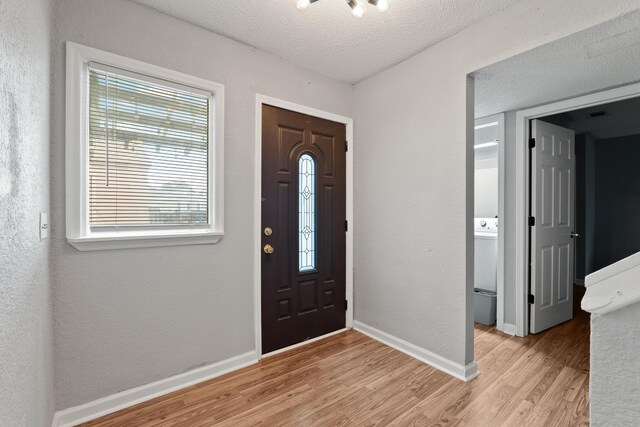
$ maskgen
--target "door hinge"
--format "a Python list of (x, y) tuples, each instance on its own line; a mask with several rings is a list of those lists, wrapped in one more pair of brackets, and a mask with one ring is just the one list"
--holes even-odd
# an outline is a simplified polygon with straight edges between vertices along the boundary
[(345, 311), (348, 310), (348, 300), (345, 300), (344, 303), (344, 307)]
[(529, 141), (529, 148), (531, 149), (535, 148), (536, 144), (536, 139), (534, 138), (530, 138)]
[(528, 220), (528, 225), (531, 227), (535, 226), (535, 218), (534, 216), (530, 216)]
[(529, 294), (528, 297), (528, 303), (530, 304), (534, 304), (535, 300), (535, 298), (533, 294)]
[(345, 224), (345, 232), (348, 232), (348, 222), (346, 219)]
[(345, 141), (345, 152), (348, 152), (348, 141)]

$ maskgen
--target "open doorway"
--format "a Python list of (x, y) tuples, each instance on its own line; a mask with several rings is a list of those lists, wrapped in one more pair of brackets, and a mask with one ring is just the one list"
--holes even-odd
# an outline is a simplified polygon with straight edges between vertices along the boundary
[[(634, 119), (638, 114), (640, 85), (630, 85), (517, 112), (516, 116), (518, 160), (516, 179), (525, 187), (516, 210), (524, 221), (518, 226), (517, 261), (520, 272), (516, 289), (523, 298), (519, 300), (523, 335), (540, 332), (572, 318), (575, 311), (572, 305), (574, 288), (581, 294), (585, 289), (573, 285), (581, 283), (585, 275), (639, 251), (638, 239), (633, 237), (633, 220), (637, 218), (637, 208), (633, 208), (637, 196), (633, 166), (624, 164), (633, 156), (635, 135), (640, 133)], [(571, 165), (560, 165), (544, 159), (543, 151), (556, 155), (564, 150), (571, 155)], [(598, 209), (597, 188), (604, 202)], [(543, 236), (546, 231), (555, 231), (555, 237)], [(597, 262), (595, 257), (596, 249), (600, 252)], [(594, 148), (599, 141), (597, 155)]]
[[(548, 215), (539, 206), (544, 204), (550, 214), (556, 214), (555, 222), (536, 217), (530, 232), (531, 273), (530, 277), (531, 307), (529, 322), (529, 332), (536, 333), (571, 319), (581, 308), (571, 305), (575, 300), (579, 306), (578, 297), (583, 295), (586, 276), (632, 255), (640, 251), (640, 230), (637, 226), (640, 208), (640, 170), (636, 167), (640, 154), (640, 98), (631, 98), (562, 112), (531, 120), (531, 135), (535, 144), (530, 150), (531, 201), (530, 208), (531, 215)], [(543, 165), (535, 158), (546, 149), (539, 145), (555, 143), (553, 155), (562, 155), (562, 144), (571, 147), (569, 167)], [(545, 194), (546, 189), (540, 185), (547, 179), (549, 190), (556, 186), (557, 194)], [(543, 245), (537, 240), (541, 233), (547, 233), (546, 241)], [(536, 176), (547, 171), (555, 174), (546, 177)], [(556, 226), (557, 237), (548, 237)], [(545, 250), (550, 256), (545, 260)]]
[(504, 200), (501, 189), (504, 184), (504, 114), (498, 114), (475, 120), (474, 147), (474, 323), (490, 327), (497, 326), (498, 330), (503, 330), (504, 323), (503, 306), (504, 308), (503, 269), (504, 234), (500, 229), (500, 219), (504, 214)]

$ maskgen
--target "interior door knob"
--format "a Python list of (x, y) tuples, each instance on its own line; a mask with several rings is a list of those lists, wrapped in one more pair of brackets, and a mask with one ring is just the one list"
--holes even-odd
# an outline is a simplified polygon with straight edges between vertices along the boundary
[(570, 235), (571, 238), (573, 239), (581, 236), (580, 235), (580, 234), (575, 232), (571, 232)]
[(270, 245), (268, 244), (264, 246), (263, 250), (265, 254), (273, 254), (274, 252), (274, 248)]

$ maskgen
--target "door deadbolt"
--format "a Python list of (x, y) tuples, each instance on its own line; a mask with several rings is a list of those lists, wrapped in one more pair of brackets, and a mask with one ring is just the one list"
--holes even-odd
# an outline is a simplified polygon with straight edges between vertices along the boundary
[(267, 236), (271, 236), (273, 234), (273, 230), (269, 227), (266, 227), (264, 230), (264, 234)]

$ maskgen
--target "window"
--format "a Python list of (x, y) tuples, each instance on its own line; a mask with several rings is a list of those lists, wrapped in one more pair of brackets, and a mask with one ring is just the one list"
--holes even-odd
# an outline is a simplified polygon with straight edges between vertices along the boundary
[(299, 185), (298, 190), (299, 218), (298, 224), (299, 252), (299, 272), (314, 271), (316, 266), (316, 191), (315, 183), (316, 179), (316, 164), (315, 159), (308, 154), (303, 154), (300, 158), (298, 164)]
[(222, 237), (222, 130), (223, 86), (168, 70), (72, 43), (67, 43), (67, 236), (69, 243), (81, 250), (215, 243)]
[(125, 76), (89, 65), (89, 188), (89, 223), (91, 227), (116, 227), (162, 225), (202, 225), (208, 222), (208, 137), (209, 97)]

